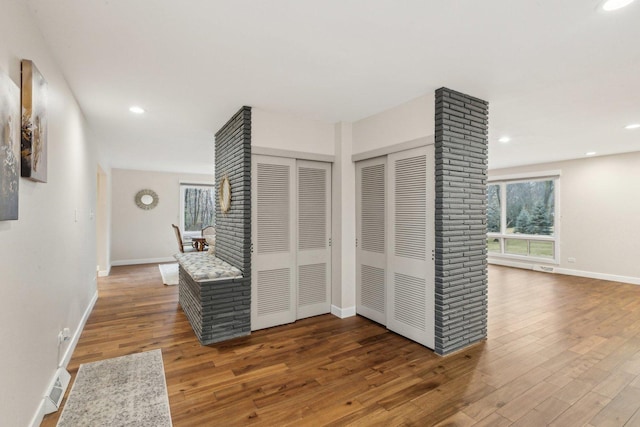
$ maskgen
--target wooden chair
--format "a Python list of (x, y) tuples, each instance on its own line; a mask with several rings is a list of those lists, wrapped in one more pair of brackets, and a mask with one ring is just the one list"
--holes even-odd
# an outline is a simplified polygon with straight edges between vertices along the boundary
[(176, 237), (178, 243), (179, 249), (181, 253), (185, 253), (185, 247), (187, 250), (186, 252), (190, 252), (196, 249), (193, 247), (193, 243), (185, 243), (182, 239), (181, 233), (179, 227), (173, 224), (172, 224)]
[(215, 237), (216, 231), (214, 226), (207, 226), (201, 230), (201, 233), (202, 237), (206, 237), (208, 235), (214, 235)]
[[(202, 237), (206, 238), (209, 236), (213, 236), (215, 239), (216, 231), (214, 226), (207, 226), (202, 229), (201, 232)], [(209, 248), (209, 243), (205, 241), (205, 246)], [(213, 250), (211, 248), (210, 252)]]

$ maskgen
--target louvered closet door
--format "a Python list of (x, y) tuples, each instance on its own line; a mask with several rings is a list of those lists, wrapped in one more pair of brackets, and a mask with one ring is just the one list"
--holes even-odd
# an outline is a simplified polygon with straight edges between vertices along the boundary
[(388, 224), (388, 241), (387, 301), (388, 305), (387, 328), (431, 348), (434, 348), (434, 302), (435, 298), (434, 275), (434, 262), (432, 258), (432, 251), (435, 247), (434, 224), (435, 195), (434, 170), (434, 154), (433, 145), (392, 154), (388, 156), (389, 179)]
[(295, 196), (295, 174), (296, 163), (294, 159), (288, 159), (254, 155), (252, 159), (252, 240), (253, 247), (252, 260), (252, 280), (251, 325), (252, 330), (260, 329), (292, 322), (296, 320), (295, 281), (296, 277), (295, 250)]
[(356, 163), (356, 205), (357, 225), (356, 236), (357, 240), (356, 257), (356, 313), (382, 324), (386, 324), (386, 241), (385, 236), (386, 162), (386, 158), (377, 158)]
[(330, 312), (331, 258), (330, 238), (331, 234), (331, 165), (327, 163), (297, 160), (297, 167), (297, 318), (299, 319)]

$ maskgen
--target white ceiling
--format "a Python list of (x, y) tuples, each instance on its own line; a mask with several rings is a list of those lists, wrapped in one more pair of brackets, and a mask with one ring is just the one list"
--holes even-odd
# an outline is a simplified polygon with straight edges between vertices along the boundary
[[(214, 134), (243, 104), (329, 122), (355, 121), (445, 86), (490, 101), (490, 168), (583, 157), (588, 150), (602, 155), (640, 150), (640, 130), (624, 130), (625, 124), (640, 123), (640, 0), (617, 12), (602, 13), (599, 0), (225, 0), (27, 0), (49, 45), (78, 100), (95, 135), (114, 167), (140, 169), (212, 173)], [(127, 108), (136, 103), (148, 111), (142, 116), (131, 115)], [(506, 134), (513, 140), (505, 145), (496, 140)]]

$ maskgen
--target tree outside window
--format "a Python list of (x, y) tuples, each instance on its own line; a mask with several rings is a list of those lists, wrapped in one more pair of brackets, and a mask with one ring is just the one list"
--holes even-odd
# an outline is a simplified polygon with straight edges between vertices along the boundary
[(543, 181), (532, 181), (515, 183), (506, 185), (506, 233), (510, 233), (536, 235), (553, 235), (553, 230), (555, 205), (554, 188), (554, 180), (545, 180)]
[(556, 196), (555, 187), (559, 177), (512, 181), (494, 181), (487, 186), (487, 250), (491, 254), (520, 257), (531, 257), (540, 259), (557, 260), (557, 245), (558, 239), (556, 222)]
[(192, 236), (199, 235), (203, 228), (210, 225), (214, 225), (215, 212), (214, 193), (215, 191), (213, 186), (203, 185), (181, 185), (181, 205), (182, 229), (185, 236)]
[(501, 215), (500, 192), (500, 185), (489, 185), (487, 189), (487, 195), (488, 199), (487, 208), (487, 226), (488, 232), (492, 232), (499, 233), (501, 225)]

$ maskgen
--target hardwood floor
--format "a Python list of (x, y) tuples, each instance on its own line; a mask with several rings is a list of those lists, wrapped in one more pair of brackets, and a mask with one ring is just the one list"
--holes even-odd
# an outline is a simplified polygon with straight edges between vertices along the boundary
[[(359, 316), (341, 320), (329, 314), (254, 333), (250, 336), (204, 347), (200, 346), (177, 302), (177, 288), (162, 285), (157, 265), (114, 267), (110, 277), (99, 279), (99, 297), (68, 368), (75, 378), (79, 364), (157, 348), (162, 350), (174, 426), (293, 425), (538, 426), (542, 425), (579, 426), (640, 425), (640, 286), (491, 266), (489, 270), (489, 339), (464, 351), (442, 357)], [(55, 426), (59, 412), (46, 417), (42, 426)]]

